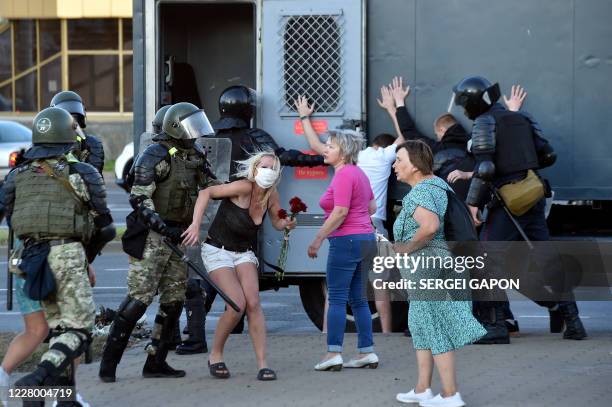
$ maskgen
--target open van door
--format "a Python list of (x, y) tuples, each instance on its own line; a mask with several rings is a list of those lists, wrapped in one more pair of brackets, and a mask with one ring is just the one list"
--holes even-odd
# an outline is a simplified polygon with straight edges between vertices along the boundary
[[(293, 101), (300, 95), (306, 95), (315, 105), (315, 113), (312, 119), (316, 130), (321, 133), (348, 123), (360, 126), (362, 121), (363, 39), (362, 0), (315, 0), (307, 2), (294, 0), (263, 1), (262, 28), (262, 81), (261, 86), (260, 127), (269, 132), (282, 148), (310, 151)], [(308, 205), (308, 212), (298, 216), (298, 227), (292, 232), (286, 268), (286, 278), (324, 275), (328, 248), (325, 242), (317, 259), (310, 259), (307, 255), (307, 248), (325, 219), (319, 205), (319, 199), (331, 180), (334, 171), (329, 167), (307, 168), (287, 168), (283, 171), (281, 183), (279, 187), (281, 206), (287, 208), (289, 200), (296, 195)], [(260, 256), (274, 264), (279, 257), (282, 235), (266, 222)], [(270, 269), (264, 268), (264, 274), (274, 272)]]

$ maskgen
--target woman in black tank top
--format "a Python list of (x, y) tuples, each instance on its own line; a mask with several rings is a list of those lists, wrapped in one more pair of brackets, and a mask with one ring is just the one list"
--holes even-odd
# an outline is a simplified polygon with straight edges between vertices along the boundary
[[(280, 178), (280, 161), (272, 152), (265, 152), (254, 155), (240, 164), (238, 175), (242, 179), (226, 184), (209, 187), (199, 192), (192, 223), (183, 235), (185, 245), (196, 245), (199, 241), (200, 227), (204, 213), (211, 199), (223, 199), (202, 248), (202, 259), (213, 281), (230, 296), (247, 316), (257, 360), (259, 372), (257, 376), (259, 380), (276, 380), (276, 373), (268, 368), (266, 360), (266, 332), (264, 315), (259, 301), (258, 262), (255, 253), (258, 233), (267, 212), (274, 227), (279, 230), (295, 228), (296, 223), (287, 219), (280, 219), (277, 214), (280, 208), (279, 197), (276, 186)], [(230, 374), (223, 357), (224, 346), (232, 330), (243, 314), (235, 312), (231, 307), (227, 307), (219, 320), (208, 362), (211, 375), (220, 378), (228, 378)]]

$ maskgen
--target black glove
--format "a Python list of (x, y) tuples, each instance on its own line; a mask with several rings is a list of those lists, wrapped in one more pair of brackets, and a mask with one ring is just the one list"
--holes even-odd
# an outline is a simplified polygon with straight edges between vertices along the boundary
[(162, 234), (170, 239), (171, 242), (177, 245), (181, 243), (183, 239), (181, 235), (184, 233), (184, 229), (177, 227), (166, 227), (163, 232)]
[(96, 230), (86, 248), (86, 255), (89, 263), (92, 263), (97, 256), (101, 251), (107, 243), (114, 239), (116, 235), (116, 230), (114, 225), (115, 224), (111, 223), (107, 225)]
[(274, 152), (278, 156), (281, 163), (283, 165), (295, 167), (313, 167), (318, 166), (325, 165), (324, 161), (322, 156), (306, 154), (294, 149), (286, 150), (283, 148), (279, 148)]
[(167, 226), (163, 220), (158, 213), (154, 211), (149, 208), (141, 207), (140, 214), (145, 224), (152, 230), (158, 233), (163, 234)]

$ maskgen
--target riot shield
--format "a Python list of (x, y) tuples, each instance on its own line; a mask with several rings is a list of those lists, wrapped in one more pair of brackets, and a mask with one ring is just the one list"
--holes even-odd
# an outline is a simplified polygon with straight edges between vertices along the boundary
[[(207, 154), (207, 158), (211, 166), (212, 171), (219, 182), (224, 183), (229, 180), (231, 159), (231, 154), (232, 144), (230, 139), (226, 138), (201, 138), (196, 141)], [(209, 201), (208, 207), (203, 218), (203, 222), (201, 226), (201, 235), (205, 237), (211, 223), (215, 216), (220, 204), (218, 200)]]
[[(149, 132), (143, 132), (140, 136), (138, 140), (138, 147), (137, 151), (139, 155), (148, 145), (152, 144), (152, 139), (155, 135), (155, 133)], [(136, 161), (136, 157), (135, 156), (134, 161)]]

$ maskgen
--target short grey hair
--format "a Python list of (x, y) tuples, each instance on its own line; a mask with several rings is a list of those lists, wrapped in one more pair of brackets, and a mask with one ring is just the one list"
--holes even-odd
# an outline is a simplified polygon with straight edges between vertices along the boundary
[(346, 164), (357, 164), (359, 152), (366, 146), (365, 137), (360, 131), (341, 129), (329, 130), (329, 141), (336, 143), (339, 147), (341, 156)]

